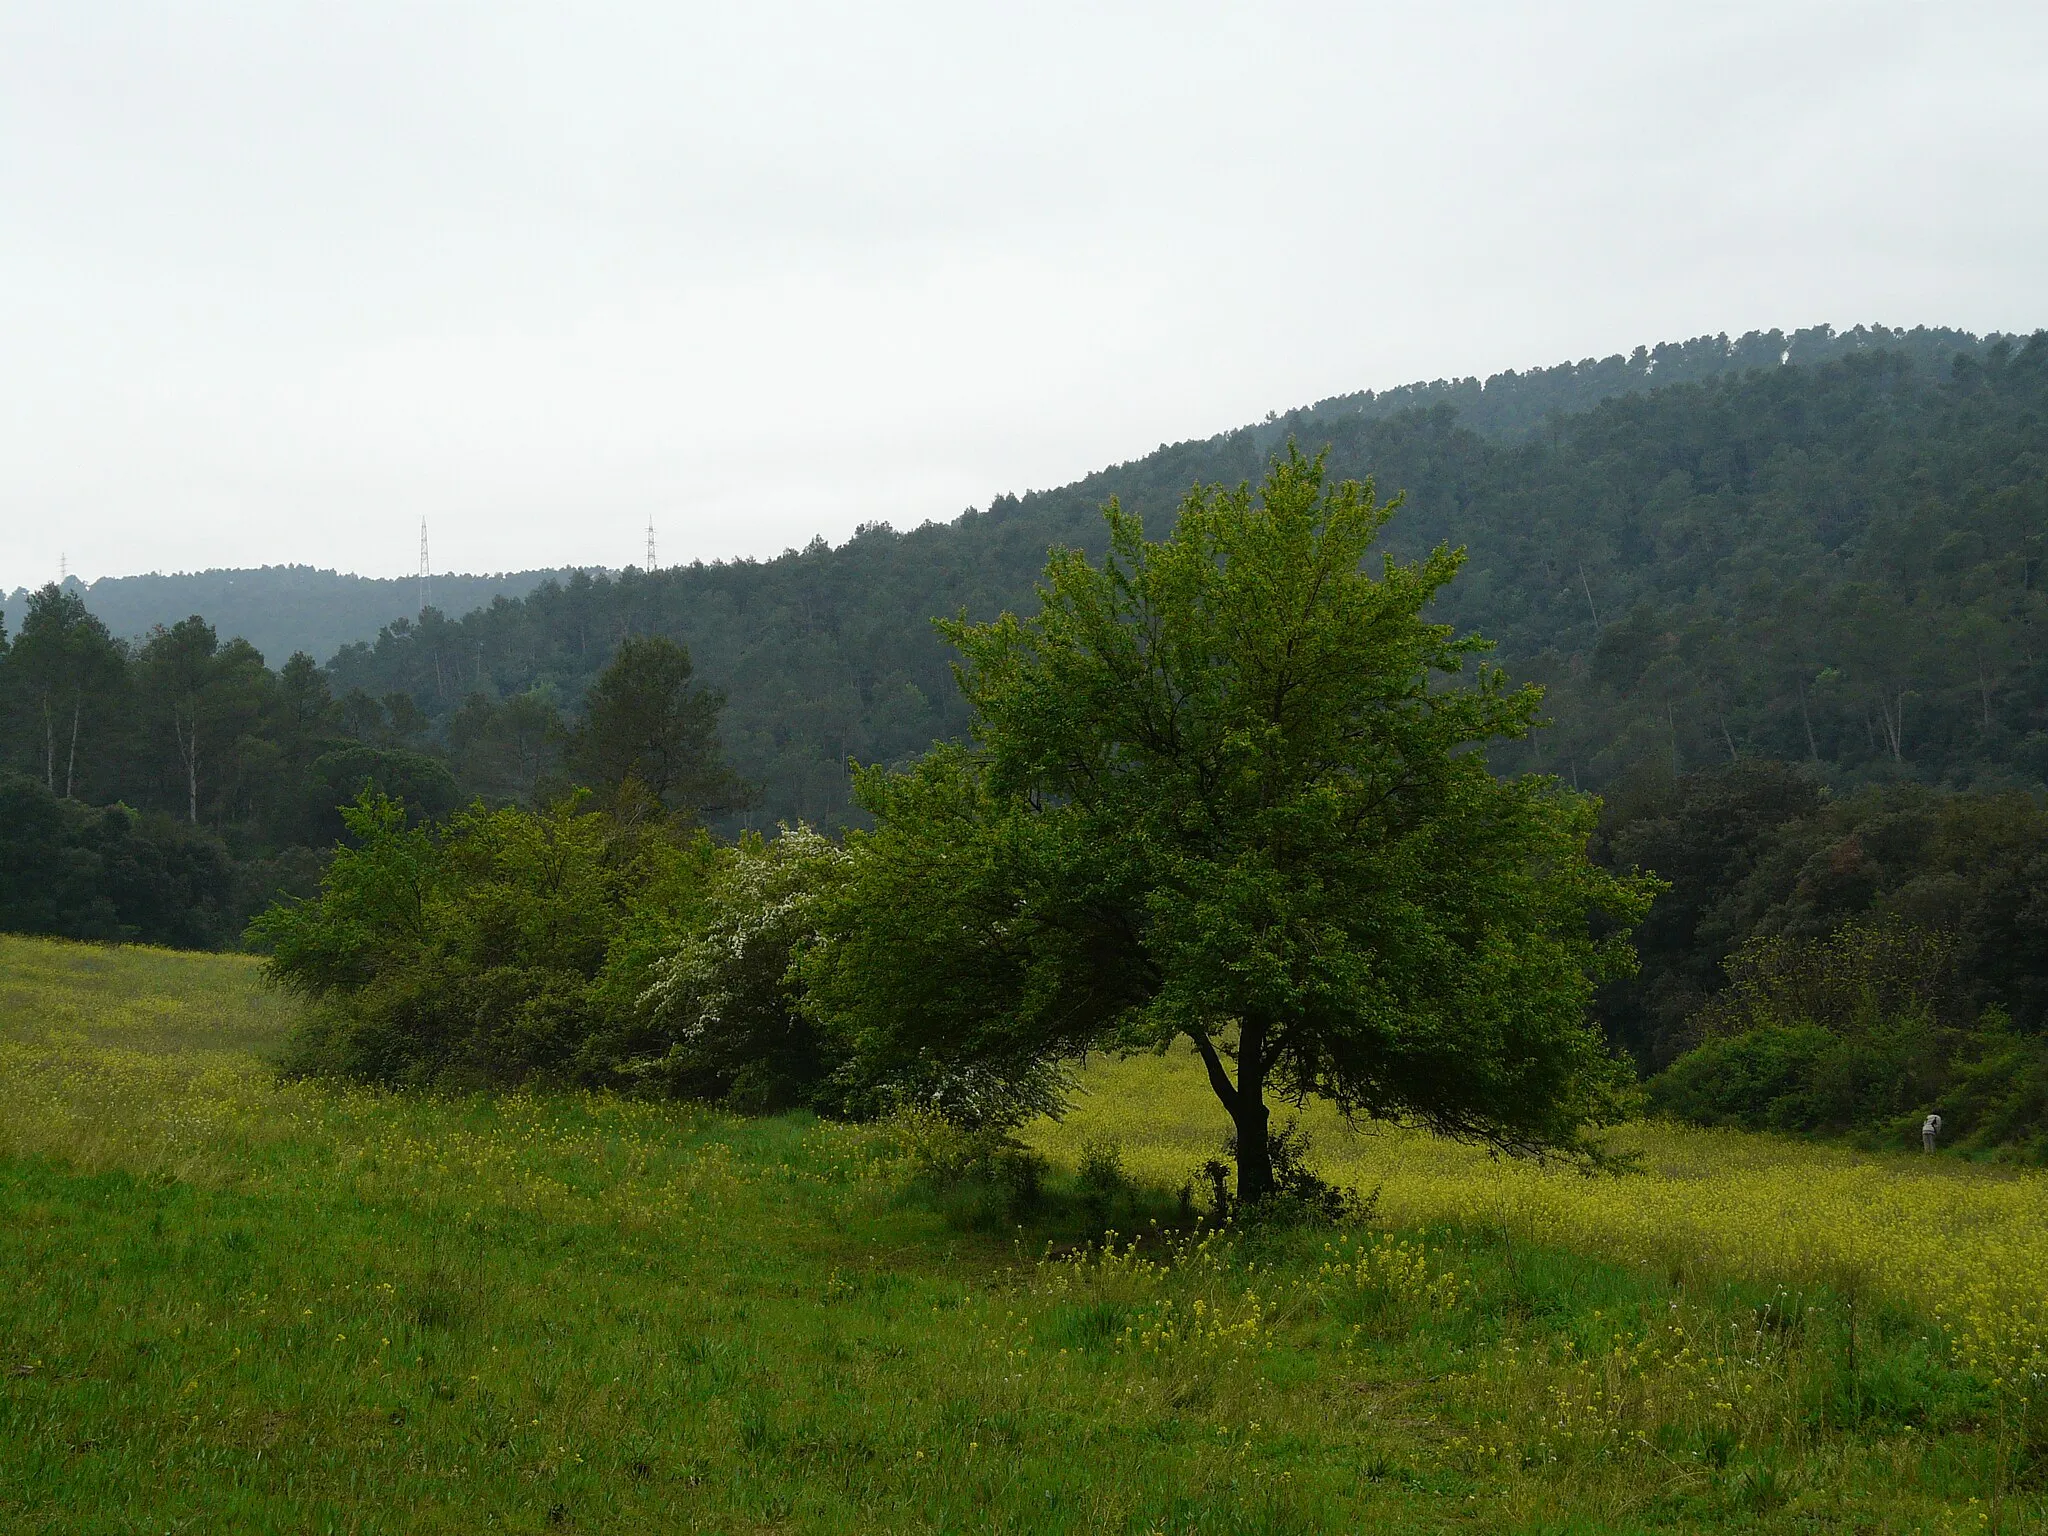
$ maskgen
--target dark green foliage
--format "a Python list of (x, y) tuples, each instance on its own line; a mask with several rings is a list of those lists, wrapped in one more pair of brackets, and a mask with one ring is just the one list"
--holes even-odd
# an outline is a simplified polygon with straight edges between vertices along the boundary
[(2030, 794), (1945, 795), (1911, 784), (1871, 787), (1849, 795), (1832, 795), (1805, 770), (1768, 762), (1748, 761), (1684, 776), (1672, 787), (1625, 789), (1608, 806), (1598, 847), (1612, 866), (1652, 868), (1672, 883), (1635, 935), (1642, 966), (1636, 978), (1610, 985), (1600, 1002), (1611, 1035), (1649, 1069), (1661, 1068), (1698, 1041), (1695, 1017), (1724, 984), (1726, 964), (1750, 935), (1818, 939), (1863, 918), (1948, 935), (1952, 948), (1946, 1022), (1972, 1021), (1987, 1008), (2000, 1008), (2024, 1034), (2048, 1029), (2048, 805)]
[[(73, 593), (51, 586), (31, 596), (24, 636), (0, 653), (0, 769), (28, 772), (56, 796), (84, 805), (139, 808), (142, 840), (159, 849), (144, 860), (174, 871), (219, 864), (229, 895), (191, 894), (180, 918), (122, 918), (107, 931), (134, 930), (164, 943), (210, 945), (234, 942), (247, 916), (280, 892), (304, 892), (317, 872), (319, 853), (341, 830), (333, 807), (368, 781), (403, 791), (423, 804), (447, 808), (456, 802), (444, 768), (417, 754), (399, 770), (397, 759), (336, 758), (350, 748), (321, 670), (308, 655), (295, 655), (275, 674), (243, 640), (222, 641), (213, 627), (197, 615), (153, 632), (138, 646), (110, 639)], [(102, 884), (86, 905), (139, 910), (136, 897), (116, 889), (122, 859), (111, 857), (94, 865)], [(98, 824), (113, 829), (132, 814), (110, 808)], [(174, 840), (160, 826), (169, 817), (185, 824), (188, 833)], [(186, 874), (159, 873), (154, 884), (190, 885)]]
[(184, 819), (195, 825), (201, 821), (202, 804), (232, 813), (246, 804), (253, 785), (243, 782), (243, 768), (254, 766), (244, 742), (252, 744), (266, 706), (273, 700), (276, 681), (259, 653), (239, 638), (222, 646), (213, 627), (197, 615), (152, 632), (135, 657), (143, 707), (143, 725), (154, 748), (154, 762), (182, 794)]
[(1698, 1124), (1841, 1134), (1907, 1146), (1916, 1140), (1920, 1118), (1931, 1109), (1943, 1114), (1943, 1140), (1971, 1148), (2048, 1148), (2048, 1041), (2015, 1034), (2002, 1009), (1972, 1015), (1953, 937), (1892, 922), (1850, 923), (1821, 938), (1753, 938), (1729, 963), (1730, 985), (1696, 1014), (1693, 1025), (1706, 1038), (1647, 1084), (1651, 1109)]
[(542, 789), (554, 776), (566, 735), (560, 711), (551, 692), (538, 688), (500, 701), (481, 693), (472, 693), (448, 723), (448, 743), (455, 770), (474, 792), (492, 800), (533, 803), (545, 797)]
[(124, 662), (104, 623), (88, 612), (79, 594), (51, 585), (29, 597), (19, 634), (5, 654), (30, 739), (40, 738), (42, 776), (47, 790), (70, 800), (79, 781), (81, 744), (90, 768), (110, 726)]
[(84, 939), (130, 941), (174, 946), (212, 947), (233, 936), (246, 912), (238, 900), (232, 860), (217, 838), (162, 816), (145, 816), (121, 806), (93, 808), (55, 797), (43, 783), (19, 774), (0, 773), (0, 930)]
[(308, 766), (306, 821), (322, 843), (335, 841), (344, 833), (341, 808), (366, 791), (404, 803), (413, 818), (440, 819), (462, 804), (462, 794), (447, 765), (435, 757), (399, 748), (353, 744), (322, 754)]
[(1612, 867), (1654, 869), (1669, 885), (1634, 934), (1640, 962), (1636, 976), (1610, 984), (1601, 1000), (1612, 1033), (1645, 1061), (1660, 1064), (1683, 1046), (1692, 1013), (1722, 984), (1721, 963), (1753, 926), (1756, 914), (1739, 905), (1759, 865), (1778, 848), (1773, 838), (1789, 824), (1816, 813), (1825, 801), (1823, 788), (1809, 774), (1785, 764), (1756, 760), (1685, 776), (1672, 792), (1615, 796), (1606, 807), (1596, 848)]
[(1913, 1091), (1912, 1054), (1926, 1036), (1909, 1025), (1844, 1039), (1816, 1026), (1770, 1026), (1736, 1036), (1712, 1039), (1651, 1081), (1648, 1092), (1651, 1109), (1697, 1124), (1788, 1131), (1846, 1131), (1893, 1120), (1929, 1098)]
[(1366, 575), (1366, 558), (1394, 509), (1356, 483), (1326, 486), (1323, 465), (1288, 448), (1260, 488), (1191, 492), (1165, 540), (1148, 542), (1137, 518), (1108, 506), (1112, 554), (1098, 567), (1074, 551), (1054, 554), (1036, 618), (941, 626), (966, 657), (959, 679), (973, 711), (974, 750), (942, 748), (905, 773), (866, 772), (859, 787), (877, 828), (849, 836), (850, 867), (807, 968), (818, 1008), (885, 1074), (991, 1073), (1022, 1084), (1093, 1046), (1160, 1047), (1183, 1035), (1201, 1052), (1217, 1095), (1237, 1126), (1240, 1187), (1249, 1201), (1272, 1192), (1267, 1095), (1317, 1093), (1360, 1115), (1405, 1119), (1521, 1153), (1582, 1147), (1582, 1130), (1614, 1113), (1615, 1068), (1582, 1020), (1594, 981), (1627, 968), (1626, 942), (1588, 938), (1589, 916), (1640, 917), (1651, 885), (1602, 873), (1584, 858), (1593, 807), (1549, 781), (1496, 779), (1474, 748), (1525, 731), (1539, 699), (1472, 658), (1486, 646), (1420, 617), (1460, 564), (1448, 549)]
[[(570, 791), (559, 760), (565, 743), (617, 812), (689, 819), (732, 799), (736, 783), (718, 756), (718, 695), (691, 686), (689, 657), (666, 639), (632, 643), (591, 690), (595, 712), (571, 738), (545, 689), (502, 700), (473, 694), (441, 740), (410, 692), (349, 690), (336, 700), (323, 671), (302, 653), (273, 673), (257, 651), (196, 616), (154, 630), (138, 648), (111, 639), (74, 593), (51, 586), (32, 596), (22, 636), (10, 645), (0, 630), (0, 771), (34, 776), (50, 802), (23, 811), (0, 875), (22, 894), (0, 906), (0, 922), (25, 930), (211, 946), (236, 941), (248, 917), (277, 897), (311, 895), (327, 849), (345, 832), (340, 808), (365, 793), (404, 804), (413, 823), (443, 820), (473, 796), (529, 805)], [(112, 800), (143, 808), (141, 819), (120, 807), (87, 814), (83, 807)], [(62, 845), (68, 853), (53, 867), (31, 850)], [(184, 835), (165, 830), (169, 817), (186, 824)]]
[(717, 727), (724, 696), (693, 686), (689, 652), (662, 636), (626, 638), (586, 693), (582, 719), (568, 740), (567, 763), (581, 781), (614, 800), (632, 783), (664, 808), (692, 820), (737, 806), (743, 799), (741, 787), (721, 758)]
[(1948, 1063), (1948, 1075), (1933, 1106), (1944, 1118), (1944, 1135), (1953, 1134), (1963, 1147), (1975, 1149), (2005, 1149), (2038, 1162), (2048, 1161), (2048, 1042), (2038, 1035), (2024, 1036), (2009, 1029), (2001, 1015), (1991, 1012), (1972, 1033), (1961, 1039)]

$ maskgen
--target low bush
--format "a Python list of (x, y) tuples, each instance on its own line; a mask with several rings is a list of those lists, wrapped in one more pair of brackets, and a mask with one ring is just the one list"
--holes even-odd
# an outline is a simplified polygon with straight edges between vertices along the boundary
[(411, 825), (402, 803), (367, 789), (343, 813), (352, 844), (335, 851), (314, 900), (276, 905), (251, 924), (251, 941), (268, 951), (268, 974), (286, 990), (316, 1001), (289, 1054), (294, 1069), (387, 1084), (503, 1085), (535, 1078), (603, 1084), (626, 1076), (618, 1017), (631, 1011), (650, 978), (654, 960), (684, 922), (712, 854), (702, 835), (677, 837), (659, 820), (638, 823), (591, 811), (577, 798), (540, 812), (473, 805), (441, 825)]
[(1108, 1232), (1157, 1236), (1198, 1225), (1194, 1208), (1132, 1178), (1125, 1169), (1120, 1146), (1108, 1139), (1091, 1143), (1075, 1171), (1067, 1172), (1005, 1130), (967, 1127), (932, 1110), (911, 1108), (891, 1115), (885, 1124), (910, 1175), (905, 1190), (912, 1204), (935, 1211), (956, 1229), (991, 1234), (1025, 1234), (1032, 1240), (1051, 1244), (1096, 1242)]
[[(1297, 1117), (1268, 1132), (1267, 1148), (1274, 1190), (1256, 1206), (1241, 1208), (1229, 1181), (1230, 1166), (1221, 1159), (1210, 1159), (1203, 1170), (1211, 1188), (1213, 1210), (1220, 1215), (1238, 1214), (1265, 1225), (1330, 1224), (1371, 1219), (1378, 1195), (1364, 1196), (1328, 1181), (1310, 1165), (1315, 1140)], [(1224, 1137), (1223, 1150), (1234, 1164), (1239, 1143), (1234, 1131)]]

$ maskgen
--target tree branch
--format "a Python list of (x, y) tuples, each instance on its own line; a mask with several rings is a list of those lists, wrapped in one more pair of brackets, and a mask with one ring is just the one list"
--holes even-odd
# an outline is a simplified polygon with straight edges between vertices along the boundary
[(1204, 1032), (1192, 1029), (1187, 1032), (1204, 1060), (1212, 1088), (1227, 1110), (1235, 1119), (1239, 1108), (1239, 1094), (1229, 1077), (1213, 1044)]

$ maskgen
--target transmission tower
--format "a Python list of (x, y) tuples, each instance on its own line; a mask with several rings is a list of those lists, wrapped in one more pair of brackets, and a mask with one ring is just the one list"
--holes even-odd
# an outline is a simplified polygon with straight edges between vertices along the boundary
[(646, 569), (650, 574), (656, 569), (656, 539), (654, 523), (650, 515), (646, 533)]
[(423, 614), (430, 603), (430, 565), (427, 521), (423, 516), (420, 526), (418, 576), (420, 588), (420, 609)]

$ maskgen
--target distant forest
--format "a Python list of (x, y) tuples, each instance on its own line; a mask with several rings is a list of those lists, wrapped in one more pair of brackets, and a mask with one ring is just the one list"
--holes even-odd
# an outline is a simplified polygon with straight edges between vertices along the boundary
[[(723, 753), (752, 792), (718, 832), (804, 821), (830, 833), (852, 823), (848, 761), (900, 763), (965, 730), (965, 714), (932, 616), (1030, 610), (1049, 547), (1102, 551), (1102, 504), (1114, 495), (1161, 533), (1191, 485), (1256, 481), (1289, 438), (1407, 502), (1389, 529), (1389, 551), (1407, 559), (1442, 541), (1468, 552), (1435, 617), (1492, 638), (1511, 675), (1544, 683), (1550, 728), (1498, 755), (1500, 772), (1543, 771), (1607, 796), (1606, 857), (1657, 869), (1675, 884), (1643, 932), (1644, 976), (1602, 1003), (1614, 1035), (1650, 1067), (1674, 1057), (1736, 950), (1761, 934), (1818, 934), (1886, 914), (1961, 936), (1969, 975), (1995, 978), (1957, 1007), (1999, 1006), (2030, 1031), (2048, 1020), (2048, 666), (2048, 337), (1978, 338), (1954, 331), (1819, 330), (1696, 340), (1557, 368), (1334, 399), (910, 531), (872, 524), (835, 549), (821, 539), (771, 560), (550, 577), (452, 618), (437, 603), (317, 658), (310, 646), (344, 615), (333, 577), (289, 568), (40, 591), (8, 605), (0, 646), (0, 927), (187, 944), (229, 944), (275, 895), (309, 892), (341, 825), (335, 806), (371, 781), (431, 818), (471, 799), (534, 804), (566, 784), (563, 754), (591, 683), (627, 636), (660, 636), (687, 647), (696, 682), (723, 693)], [(269, 615), (288, 644), (252, 644), (238, 615)], [(387, 605), (405, 584), (368, 584)]]
[[(343, 645), (376, 633), (384, 624), (419, 612), (423, 588), (417, 578), (374, 578), (296, 565), (101, 578), (89, 583), (72, 578), (63, 583), (114, 636), (139, 641), (158, 625), (169, 626), (196, 613), (205, 616), (221, 635), (242, 638), (275, 663), (301, 650), (316, 657), (330, 656)], [(434, 574), (429, 593), (433, 605), (460, 614), (500, 597), (523, 597), (548, 579), (567, 580), (570, 568), (486, 575)], [(25, 588), (0, 596), (0, 610), (20, 616), (30, 594)]]

